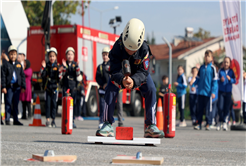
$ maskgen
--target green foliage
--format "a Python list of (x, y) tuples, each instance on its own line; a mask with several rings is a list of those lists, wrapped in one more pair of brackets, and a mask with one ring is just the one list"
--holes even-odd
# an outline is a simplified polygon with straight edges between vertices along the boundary
[(155, 42), (156, 40), (154, 36), (154, 32), (152, 32), (152, 36), (150, 40), (149, 34), (147, 34), (147, 43), (151, 45), (155, 45), (156, 43)]
[[(71, 24), (70, 20), (69, 20), (72, 14), (76, 14), (77, 12), (77, 7), (80, 6), (81, 6), (81, 2), (77, 1), (55, 1), (55, 3), (53, 5), (53, 15), (54, 25), (60, 25)], [(40, 26), (42, 21), (44, 6), (45, 8), (45, 1), (22, 1), (22, 4), (26, 13), (28, 20), (31, 26)], [(84, 5), (84, 10), (87, 6), (88, 5)], [(90, 1), (86, 1), (85, 3), (90, 3)]]
[(195, 34), (193, 36), (198, 38), (205, 39), (212, 37), (211, 36), (210, 32), (205, 30), (201, 28), (200, 27), (197, 33), (193, 33)]

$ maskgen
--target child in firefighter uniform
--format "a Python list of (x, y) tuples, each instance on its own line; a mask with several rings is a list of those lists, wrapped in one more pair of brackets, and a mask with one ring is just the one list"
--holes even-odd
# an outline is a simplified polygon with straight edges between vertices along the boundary
[(71, 96), (73, 99), (73, 128), (76, 128), (74, 121), (76, 113), (76, 105), (77, 85), (82, 79), (82, 77), (80, 74), (80, 69), (78, 65), (79, 64), (74, 61), (75, 54), (75, 50), (71, 47), (68, 47), (65, 53), (66, 53), (66, 57), (67, 61), (63, 60), (65, 59), (62, 60), (63, 68), (63, 79), (62, 83), (63, 89), (63, 96), (66, 96), (66, 93), (67, 89), (70, 89)]
[[(146, 127), (144, 137), (158, 138), (162, 138), (164, 135), (163, 131), (160, 131), (156, 126), (155, 109), (156, 111), (156, 89), (152, 79), (148, 71), (149, 67), (149, 60), (150, 50), (147, 44), (144, 40), (145, 28), (143, 23), (140, 19), (132, 18), (127, 24), (121, 36), (115, 43), (112, 49), (109, 54), (110, 62), (110, 68), (109, 73), (111, 76), (106, 87), (105, 92), (104, 122), (104, 123), (101, 129), (97, 130), (96, 134), (97, 136), (112, 137), (114, 136), (114, 130), (112, 126), (114, 122), (113, 116), (115, 107), (115, 101), (120, 89), (132, 89), (139, 88), (142, 95), (145, 99), (146, 113), (146, 117), (145, 124), (148, 126)], [(131, 74), (128, 78), (124, 76), (122, 70), (122, 60), (128, 60), (130, 64), (131, 70)]]
[(102, 53), (103, 63), (98, 66), (97, 69), (96, 76), (96, 80), (99, 85), (99, 89), (98, 91), (100, 98), (100, 111), (99, 124), (98, 129), (100, 129), (103, 125), (103, 113), (105, 105), (104, 94), (105, 96), (105, 89), (107, 85), (109, 78), (109, 73), (108, 73), (110, 65), (109, 59), (109, 55), (110, 49), (109, 47), (105, 47), (104, 49), (103, 47)]
[[(76, 104), (76, 109), (75, 120), (83, 121), (84, 120), (82, 116), (81, 118), (81, 112), (83, 107), (85, 103), (84, 101), (85, 99), (85, 93), (83, 80), (81, 80), (77, 85), (77, 89)], [(82, 73), (84, 72), (80, 71), (81, 76), (84, 74)]]
[(12, 108), (11, 110), (12, 101), (13, 103), (13, 118), (14, 120), (13, 125), (24, 125), (18, 121), (18, 115), (17, 117), (18, 112), (18, 108), (19, 98), (21, 92), (25, 92), (26, 86), (25, 79), (25, 75), (23, 71), (22, 65), (16, 60), (17, 58), (17, 49), (13, 46), (8, 47), (9, 61), (5, 61), (2, 66), (1, 71), (1, 87), (2, 91), (5, 95), (5, 119), (6, 125), (10, 125), (10, 119)]
[[(46, 63), (44, 60), (42, 61), (41, 76), (43, 80), (45, 93), (45, 98), (46, 118), (46, 126), (49, 127), (56, 127), (55, 121), (56, 111), (58, 96), (58, 87), (59, 81), (62, 77), (62, 66), (61, 68), (58, 62), (57, 64), (57, 52), (56, 48), (52, 47), (51, 48), (47, 50), (48, 54), (49, 62)], [(52, 119), (51, 125), (50, 122), (50, 116)]]

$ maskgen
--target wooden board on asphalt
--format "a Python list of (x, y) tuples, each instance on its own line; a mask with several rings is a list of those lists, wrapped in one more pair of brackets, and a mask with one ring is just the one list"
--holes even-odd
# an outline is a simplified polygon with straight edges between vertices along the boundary
[(75, 155), (63, 155), (49, 156), (45, 156), (41, 154), (34, 154), (33, 153), (32, 158), (43, 162), (57, 162), (61, 161), (66, 162), (72, 162), (76, 160), (77, 158), (77, 156)]
[(112, 159), (112, 163), (117, 164), (123, 163), (128, 164), (145, 164), (160, 165), (164, 162), (164, 158), (162, 157), (143, 157), (140, 159), (136, 159), (136, 157), (134, 156), (118, 156)]

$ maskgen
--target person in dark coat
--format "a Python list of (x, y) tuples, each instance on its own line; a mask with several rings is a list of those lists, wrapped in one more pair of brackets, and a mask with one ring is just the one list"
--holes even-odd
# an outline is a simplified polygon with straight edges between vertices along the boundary
[[(109, 80), (105, 89), (105, 95), (104, 120), (103, 118), (104, 123), (101, 129), (97, 130), (96, 133), (97, 136), (112, 137), (114, 136), (114, 130), (112, 126), (114, 122), (113, 116), (115, 107), (115, 102), (118, 95), (120, 89), (125, 89), (132, 90), (138, 88), (145, 99), (146, 113), (146, 117), (145, 124), (148, 126), (145, 130), (144, 137), (159, 138), (163, 138), (164, 134), (162, 130), (161, 132), (156, 126), (155, 109), (156, 111), (156, 89), (153, 81), (149, 73), (149, 59), (151, 54), (150, 49), (146, 42), (144, 40), (145, 28), (143, 23), (140, 19), (132, 18), (127, 24), (123, 32), (120, 37), (115, 43), (109, 54), (110, 62), (110, 66), (109, 73), (111, 76)], [(130, 67), (131, 73), (127, 78), (123, 73), (123, 68)], [(124, 67), (121, 63), (126, 60), (129, 60), (129, 64), (125, 63)]]
[(20, 125), (22, 126), (23, 124), (19, 122), (18, 117), (18, 106), (20, 94), (21, 92), (24, 93), (26, 88), (25, 77), (22, 66), (17, 60), (17, 48), (11, 45), (8, 49), (9, 59), (10, 60), (5, 63), (3, 63), (3, 65), (1, 69), (1, 87), (2, 91), (5, 95), (5, 121), (6, 125), (10, 125), (11, 107), (13, 101), (13, 117), (14, 121), (13, 124), (16, 125)]
[[(57, 63), (57, 52), (56, 48), (52, 47), (49, 49), (48, 50), (49, 62), (42, 61), (41, 76), (43, 80), (44, 87), (45, 93), (45, 97), (46, 117), (46, 126), (49, 127), (56, 127), (55, 121), (56, 113), (56, 108), (58, 97), (58, 86), (59, 82), (62, 78), (62, 72), (63, 68)], [(50, 124), (50, 117), (52, 118), (52, 122)]]

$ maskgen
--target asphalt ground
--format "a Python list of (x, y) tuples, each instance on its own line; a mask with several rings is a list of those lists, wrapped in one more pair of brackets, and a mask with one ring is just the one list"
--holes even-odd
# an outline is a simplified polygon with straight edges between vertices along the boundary
[[(153, 146), (133, 145), (127, 145), (93, 144), (87, 142), (87, 136), (94, 136), (98, 126), (98, 121), (94, 120), (76, 121), (77, 129), (74, 129), (72, 135), (61, 135), (61, 118), (56, 119), (57, 128), (37, 127), (29, 127), (28, 124), (32, 123), (32, 120), (21, 120), (24, 124), (24, 126), (1, 126), (1, 165), (111, 165), (112, 159), (118, 155), (122, 155), (135, 156), (138, 151), (142, 152), (143, 156), (164, 157), (164, 161), (163, 165), (245, 165), (246, 161), (246, 132), (238, 131), (218, 131), (214, 130), (206, 131), (205, 130), (197, 131), (192, 128), (191, 122), (187, 122), (188, 126), (184, 128), (176, 128), (176, 135), (174, 139), (163, 138), (160, 145)], [(31, 158), (33, 154), (42, 154), (47, 149), (54, 150), (56, 155), (77, 155), (77, 160), (73, 163), (53, 163), (26, 161), (23, 159)], [(134, 137), (143, 137), (144, 131), (143, 127), (144, 125), (142, 117), (136, 118), (126, 117), (124, 123), (125, 126), (130, 126), (134, 128)], [(43, 125), (45, 122), (45, 117), (42, 117)], [(116, 127), (117, 123), (113, 125)]]

